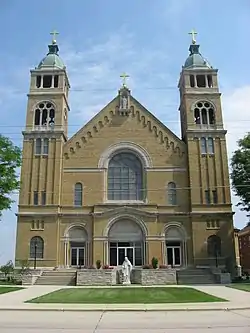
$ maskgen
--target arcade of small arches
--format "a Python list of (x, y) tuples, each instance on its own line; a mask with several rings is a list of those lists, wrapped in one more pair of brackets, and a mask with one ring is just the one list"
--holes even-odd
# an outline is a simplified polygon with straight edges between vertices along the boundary
[[(114, 267), (122, 264), (126, 255), (134, 266), (140, 267), (149, 262), (152, 258), (148, 258), (148, 237), (147, 230), (143, 222), (132, 217), (126, 216), (122, 216), (110, 221), (104, 232), (103, 240), (104, 250), (103, 263)], [(72, 224), (66, 231), (62, 241), (64, 245), (64, 267), (82, 267), (92, 265), (91, 256), (91, 249), (90, 247), (92, 242), (84, 226), (80, 224)], [(188, 266), (187, 254), (187, 236), (183, 227), (177, 223), (168, 223), (160, 239), (162, 246), (162, 264), (178, 268)], [(36, 259), (40, 260), (44, 259), (44, 252), (45, 250), (43, 238), (39, 236), (31, 237), (30, 244), (30, 260)], [(207, 247), (207, 254), (208, 258), (221, 257), (221, 239), (216, 235), (210, 235), (206, 241)]]

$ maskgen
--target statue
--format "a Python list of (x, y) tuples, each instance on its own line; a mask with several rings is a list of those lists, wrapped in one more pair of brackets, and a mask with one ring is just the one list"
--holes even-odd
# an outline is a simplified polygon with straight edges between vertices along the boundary
[(122, 265), (123, 282), (123, 284), (131, 285), (129, 284), (131, 284), (130, 277), (132, 269), (132, 265), (128, 258), (126, 256)]
[(123, 96), (122, 99), (122, 109), (127, 109), (128, 107), (128, 101), (126, 96)]

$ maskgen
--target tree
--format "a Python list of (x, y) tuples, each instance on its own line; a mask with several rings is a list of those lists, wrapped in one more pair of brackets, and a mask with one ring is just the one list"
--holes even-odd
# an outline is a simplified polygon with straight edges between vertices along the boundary
[(6, 209), (10, 209), (11, 205), (13, 201), (10, 197), (13, 191), (18, 189), (20, 184), (18, 179), (18, 175), (16, 174), (16, 170), (21, 164), (21, 149), (13, 144), (9, 138), (0, 135), (0, 216), (2, 215), (2, 211)]
[(243, 138), (238, 141), (238, 148), (233, 154), (231, 162), (231, 169), (232, 167), (231, 175), (232, 185), (233, 189), (238, 197), (242, 200), (236, 206), (241, 206), (241, 210), (249, 212), (250, 210), (250, 132)]
[(5, 274), (5, 278), (6, 277), (11, 273), (14, 271), (14, 266), (12, 261), (8, 261), (6, 264), (0, 267), (0, 271)]

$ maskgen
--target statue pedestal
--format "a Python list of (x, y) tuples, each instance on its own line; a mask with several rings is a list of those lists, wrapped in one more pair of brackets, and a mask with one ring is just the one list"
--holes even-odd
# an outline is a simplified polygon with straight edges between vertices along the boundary
[(124, 280), (123, 285), (131, 285), (131, 282), (129, 281), (125, 281)]

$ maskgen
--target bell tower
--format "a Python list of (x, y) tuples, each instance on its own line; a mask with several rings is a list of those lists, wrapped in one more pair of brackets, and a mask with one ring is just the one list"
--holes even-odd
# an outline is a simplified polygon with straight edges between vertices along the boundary
[(48, 205), (58, 207), (60, 203), (61, 177), (62, 164), (63, 160), (62, 155), (62, 148), (67, 139), (69, 106), (68, 101), (68, 94), (70, 86), (65, 66), (59, 55), (59, 48), (56, 39), (57, 32), (55, 31), (50, 34), (53, 36), (47, 55), (42, 59), (37, 67), (31, 71), (30, 89), (28, 95), (26, 122), (25, 130), (23, 132), (23, 158), (21, 174), (21, 180), (22, 184), (20, 193), (19, 206), (19, 211), (23, 205), (25, 206), (38, 206), (37, 208)]
[(218, 70), (213, 68), (205, 58), (201, 54), (195, 38), (196, 32), (192, 31), (192, 43), (189, 49), (190, 54), (186, 60), (181, 73), (179, 82), (180, 100), (180, 112), (182, 139), (187, 143), (188, 149), (190, 185), (192, 210), (204, 205), (211, 207), (220, 206), (231, 210), (231, 202), (226, 141), (225, 137), (226, 133), (223, 122), (221, 103), (221, 94), (219, 90), (217, 76)]
[[(195, 38), (197, 32), (191, 31), (192, 41), (189, 50), (189, 55), (185, 62), (180, 75), (179, 85), (180, 97), (180, 112), (182, 139), (187, 143), (190, 209), (190, 214), (192, 222), (192, 233), (195, 265), (202, 265), (204, 258), (210, 259), (211, 265), (214, 265), (212, 257), (219, 257), (220, 263), (227, 266), (230, 265), (230, 270), (234, 269), (235, 265), (235, 258), (233, 232), (233, 224), (229, 177), (228, 161), (226, 143), (226, 135), (227, 131), (224, 128), (221, 103), (221, 94), (219, 89), (217, 76), (218, 70), (213, 68), (211, 65), (201, 54)], [(213, 245), (215, 250), (208, 250), (210, 245), (211, 239), (216, 241)], [(221, 244), (221, 252), (218, 252), (220, 248), (218, 244)]]

